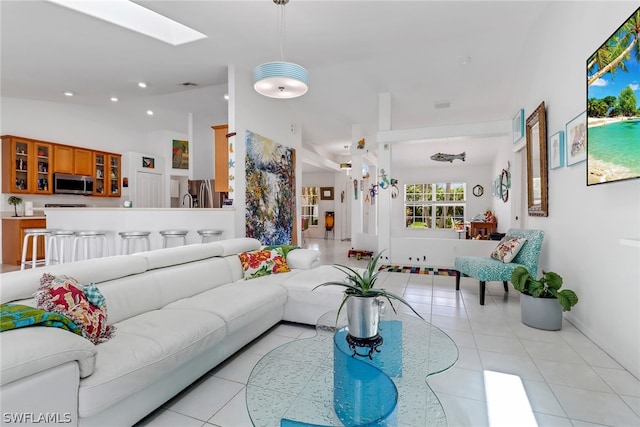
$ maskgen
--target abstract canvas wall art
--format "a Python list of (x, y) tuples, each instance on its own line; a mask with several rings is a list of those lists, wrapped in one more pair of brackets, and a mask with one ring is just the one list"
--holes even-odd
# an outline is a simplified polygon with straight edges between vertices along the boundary
[(247, 130), (246, 135), (246, 155), (245, 159), (246, 179), (246, 236), (258, 239), (265, 245), (293, 244), (293, 229), (295, 222), (295, 149), (287, 147)]

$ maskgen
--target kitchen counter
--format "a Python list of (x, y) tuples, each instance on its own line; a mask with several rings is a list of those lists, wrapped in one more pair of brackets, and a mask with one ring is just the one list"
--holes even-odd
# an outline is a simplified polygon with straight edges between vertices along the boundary
[(159, 234), (159, 230), (172, 229), (181, 229), (188, 230), (187, 239), (187, 244), (201, 243), (201, 238), (197, 233), (197, 229), (223, 229), (222, 239), (234, 238), (234, 228), (235, 208), (117, 208), (44, 208), (48, 228), (53, 228), (71, 230), (100, 230), (107, 231), (111, 255), (120, 253), (120, 239), (119, 232), (128, 231), (151, 231), (150, 240), (151, 249), (157, 249), (162, 247), (162, 238)]

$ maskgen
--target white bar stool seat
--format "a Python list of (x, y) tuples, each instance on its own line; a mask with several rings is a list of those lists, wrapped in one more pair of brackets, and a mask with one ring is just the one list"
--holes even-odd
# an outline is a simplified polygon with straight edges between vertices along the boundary
[(123, 232), (119, 232), (121, 239), (121, 255), (127, 255), (136, 252), (134, 250), (136, 246), (136, 242), (140, 243), (141, 250), (139, 252), (149, 251), (150, 247), (150, 243), (149, 236), (151, 232), (149, 231), (127, 231)]
[(218, 229), (201, 229), (196, 232), (201, 236), (202, 240), (201, 241), (202, 243), (206, 243), (215, 240), (221, 240), (224, 230)]
[[(71, 256), (73, 241), (73, 237), (75, 236), (75, 232), (70, 230), (61, 230), (53, 229), (48, 238), (47, 265), (56, 264), (61, 264), (71, 260)], [(65, 250), (68, 247), (67, 255), (65, 259)]]
[[(21, 264), (21, 270), (24, 270), (27, 264), (31, 264), (31, 268), (35, 268), (39, 264), (48, 265), (47, 251), (47, 239), (51, 233), (51, 229), (45, 229), (42, 228), (38, 229), (25, 229), (25, 235), (23, 241)], [(38, 240), (41, 235), (43, 239), (45, 259), (37, 259)], [(29, 239), (32, 239), (32, 254), (31, 261), (26, 261), (28, 243)]]
[(181, 239), (181, 243), (176, 246), (186, 245), (186, 235), (188, 234), (188, 230), (162, 230), (158, 232), (163, 236), (163, 248), (169, 247), (170, 241), (174, 241), (177, 239)]
[(109, 248), (106, 231), (92, 230), (86, 231), (75, 231), (75, 235), (73, 243), (72, 256), (72, 261), (77, 261), (81, 259), (102, 258), (100, 257), (109, 256)]

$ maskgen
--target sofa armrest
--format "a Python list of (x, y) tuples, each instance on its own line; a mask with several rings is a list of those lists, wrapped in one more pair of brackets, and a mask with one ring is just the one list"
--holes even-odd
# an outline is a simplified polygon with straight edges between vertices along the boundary
[(297, 249), (289, 251), (286, 257), (287, 263), (291, 269), (310, 269), (315, 267), (319, 265), (321, 253), (316, 250), (300, 248), (301, 249)]
[(12, 382), (66, 363), (72, 361), (77, 361), (81, 379), (90, 375), (94, 372), (97, 351), (96, 346), (86, 339), (73, 333), (58, 328), (37, 326), (28, 327), (5, 331), (0, 334), (0, 384), (4, 385)]

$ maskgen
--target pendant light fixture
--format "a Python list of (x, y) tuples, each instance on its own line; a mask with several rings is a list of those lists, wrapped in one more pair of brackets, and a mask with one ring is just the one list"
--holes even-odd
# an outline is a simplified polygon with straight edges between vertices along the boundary
[(281, 60), (279, 61), (265, 63), (258, 66), (254, 69), (254, 89), (259, 93), (267, 97), (284, 99), (295, 98), (304, 95), (308, 90), (308, 73), (305, 68), (297, 64), (284, 61), (284, 51), (283, 47), (285, 28), (285, 16), (284, 7), (290, 0), (272, 0), (279, 8), (278, 36)]

